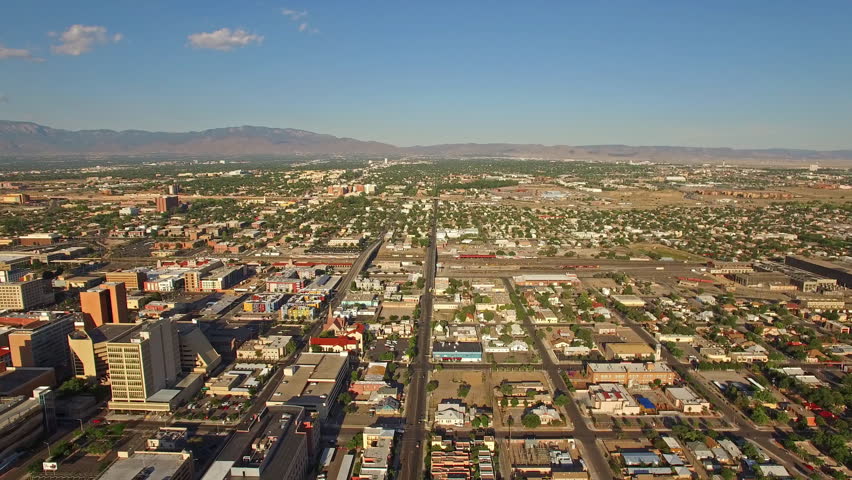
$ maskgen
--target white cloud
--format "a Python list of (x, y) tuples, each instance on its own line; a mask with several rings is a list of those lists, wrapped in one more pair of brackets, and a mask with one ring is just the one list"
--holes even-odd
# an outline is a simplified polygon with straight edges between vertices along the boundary
[(49, 33), (49, 36), (55, 37), (59, 37), (61, 44), (52, 46), (52, 50), (54, 54), (78, 56), (84, 53), (91, 51), (95, 46), (120, 42), (124, 36), (120, 33), (110, 35), (106, 27), (100, 26), (91, 26), (76, 24), (71, 26), (64, 32), (58, 35), (54, 32)]
[(192, 34), (188, 36), (189, 43), (192, 47), (197, 48), (210, 49), (222, 51), (230, 51), (235, 48), (239, 48), (247, 46), (251, 44), (258, 44), (262, 43), (264, 37), (256, 34), (250, 34), (244, 30), (240, 29), (232, 30), (228, 28), (222, 28), (212, 32), (204, 32)]
[(305, 10), (296, 10), (285, 8), (281, 10), (281, 14), (289, 18), (292, 23), (297, 23), (297, 28), (299, 32), (317, 33), (320, 31), (316, 28), (314, 28), (305, 20), (309, 13)]
[(30, 50), (26, 49), (18, 49), (5, 47), (0, 43), (0, 60), (9, 59), (21, 59), (30, 61), (39, 62), (43, 61), (43, 59), (34, 56)]
[(285, 8), (281, 10), (282, 15), (289, 17), (293, 21), (297, 21), (307, 16), (308, 12), (304, 10), (300, 11)]

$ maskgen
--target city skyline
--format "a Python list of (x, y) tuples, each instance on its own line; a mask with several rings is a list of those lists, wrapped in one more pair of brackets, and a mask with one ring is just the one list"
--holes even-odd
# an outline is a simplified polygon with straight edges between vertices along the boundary
[(217, 3), (184, 4), (174, 13), (158, 6), (86, 6), (49, 2), (50, 18), (29, 3), (7, 5), (0, 38), (0, 119), (34, 122), (62, 129), (142, 129), (156, 131), (195, 131), (226, 126), (251, 125), (301, 129), (404, 146), (449, 143), (539, 143), (549, 145), (625, 144), (752, 148), (850, 149), (846, 127), (852, 120), (852, 98), (847, 87), (852, 67), (840, 59), (852, 36), (842, 23), (851, 7), (847, 2), (828, 2), (818, 9), (791, 2), (699, 5), (678, 3), (587, 5), (552, 3), (524, 9), (508, 3), (406, 6), (256, 2), (238, 9)]

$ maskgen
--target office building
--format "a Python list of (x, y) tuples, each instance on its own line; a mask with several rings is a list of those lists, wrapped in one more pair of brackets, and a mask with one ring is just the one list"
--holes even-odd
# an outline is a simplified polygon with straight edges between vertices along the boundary
[(173, 322), (167, 319), (145, 322), (141, 328), (120, 339), (107, 342), (106, 347), (108, 372), (112, 395), (109, 408), (114, 410), (147, 411), (172, 411), (181, 401), (190, 399), (201, 387), (203, 380), (202, 376), (198, 374), (181, 375), (179, 335)]
[(0, 309), (15, 310), (28, 310), (37, 307), (47, 305), (54, 303), (55, 299), (50, 280), (39, 278), (35, 279), (4, 283), (0, 283)]
[(49, 367), (59, 369), (63, 374), (69, 363), (69, 350), (66, 338), (74, 329), (75, 316), (62, 312), (34, 312), (29, 314), (0, 317), (0, 324), (15, 328), (8, 336), (12, 365), (16, 367)]
[(68, 337), (68, 342), (72, 360), (72, 372), (75, 377), (83, 379), (94, 379), (103, 384), (108, 383), (107, 344), (112, 341), (120, 341), (124, 338), (130, 336), (134, 331), (144, 328), (144, 323), (134, 324), (129, 323), (121, 324), (115, 324), (107, 323), (96, 328), (87, 330), (78, 329), (70, 333)]
[(173, 211), (179, 207), (179, 200), (178, 196), (174, 195), (165, 195), (157, 198), (156, 203), (156, 209), (158, 213), (167, 213)]
[(124, 283), (127, 290), (132, 291), (138, 291), (143, 289), (144, 284), (147, 280), (147, 273), (140, 270), (129, 270), (125, 271), (119, 271), (107, 272), (105, 276), (106, 282)]
[(177, 323), (177, 329), (179, 338), (180, 352), (180, 361), (181, 371), (185, 373), (192, 373), (208, 375), (218, 367), (221, 363), (221, 357), (201, 330), (196, 324), (190, 323)]
[(97, 327), (108, 323), (127, 323), (129, 319), (127, 304), (127, 296), (125, 284), (120, 282), (107, 282), (96, 287), (80, 293), (81, 309), (83, 312), (91, 316), (93, 327)]

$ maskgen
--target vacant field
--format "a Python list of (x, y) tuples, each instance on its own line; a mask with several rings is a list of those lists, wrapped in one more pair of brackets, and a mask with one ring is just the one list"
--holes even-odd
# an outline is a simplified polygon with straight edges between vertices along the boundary
[(686, 261), (705, 262), (707, 258), (662, 245), (651, 243), (635, 243), (630, 246), (631, 252), (635, 255), (647, 255), (651, 253), (659, 254), (663, 257), (670, 257), (677, 261)]
[(430, 375), (430, 380), (438, 380), (438, 388), (432, 392), (430, 399), (430, 411), (434, 411), (442, 400), (449, 399), (459, 399), (458, 387), (465, 383), (471, 386), (468, 395), (462, 399), (467, 405), (478, 405), (492, 408), (492, 387), (487, 370), (455, 370), (446, 369), (438, 371), (433, 371)]

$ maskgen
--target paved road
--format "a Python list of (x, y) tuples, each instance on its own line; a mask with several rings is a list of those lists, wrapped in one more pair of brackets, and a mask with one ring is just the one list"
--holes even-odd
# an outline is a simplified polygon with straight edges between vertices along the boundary
[(421, 314), (418, 323), (417, 355), (409, 366), (410, 380), (406, 406), (405, 426), (400, 453), (400, 471), (402, 480), (418, 480), (423, 478), (424, 456), (424, 446), (426, 435), (425, 417), (427, 400), (426, 385), (430, 368), (428, 357), (430, 347), (433, 294), (437, 258), (436, 241), (436, 224), (438, 203), (436, 199), (433, 204), (433, 212), (430, 235), (430, 244), (424, 264), (425, 284), (421, 302)]
[[(800, 473), (805, 463), (777, 444), (773, 436), (773, 432), (758, 428), (749, 420), (745, 417), (741, 411), (733, 406), (714, 388), (705, 382), (700, 382), (705, 391), (709, 392), (708, 400), (713, 404), (715, 409), (723, 413), (726, 419), (734, 423), (737, 429), (731, 432), (754, 441), (762, 448), (772, 455), (793, 474)], [(667, 349), (663, 348), (662, 353), (663, 360), (677, 372), (683, 378), (698, 381), (692, 373), (690, 365), (673, 356)], [(620, 318), (624, 324), (630, 327), (646, 342), (652, 345), (658, 343), (642, 326), (614, 310), (614, 314)]]
[[(592, 478), (609, 480), (613, 479), (612, 473), (607, 461), (596, 444), (596, 439), (600, 437), (599, 433), (588, 428), (580, 411), (575, 402), (569, 401), (566, 406), (566, 410), (573, 425), (571, 436), (583, 446), (584, 458), (591, 471)], [(542, 368), (549, 376), (553, 385), (562, 392), (568, 394), (569, 390), (561, 375), (559, 368), (552, 360), (542, 340), (536, 333), (536, 329), (524, 311), (520, 308), (517, 315), (522, 321), (535, 342), (542, 360)], [(510, 279), (504, 276), (503, 281), (507, 292), (516, 293)], [(540, 436), (545, 432), (535, 432), (535, 436)], [(562, 432), (562, 437), (567, 436)]]

